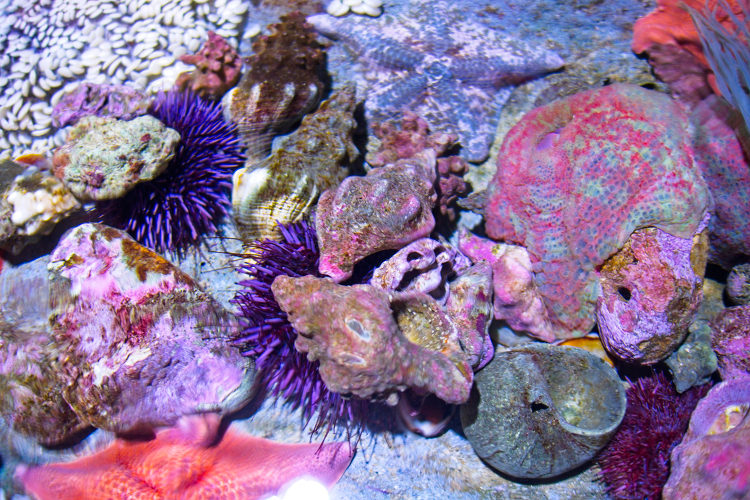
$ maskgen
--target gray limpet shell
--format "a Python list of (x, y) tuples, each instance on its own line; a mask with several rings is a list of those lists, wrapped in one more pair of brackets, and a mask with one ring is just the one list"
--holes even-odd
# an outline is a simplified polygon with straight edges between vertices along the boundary
[(624, 416), (626, 407), (625, 391), (615, 371), (601, 359), (579, 348), (537, 344), (531, 344), (495, 354), (494, 359), (475, 376), (476, 383), (469, 401), (461, 407), (461, 420), (465, 433), (477, 455), (499, 471), (518, 478), (545, 478), (557, 476), (573, 469), (591, 459), (613, 436)]

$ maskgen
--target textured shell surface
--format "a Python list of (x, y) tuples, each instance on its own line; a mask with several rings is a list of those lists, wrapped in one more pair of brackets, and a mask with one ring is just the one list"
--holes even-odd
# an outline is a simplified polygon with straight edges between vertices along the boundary
[(475, 376), (476, 384), (469, 402), (461, 407), (461, 420), (466, 435), (478, 455), (499, 471), (520, 478), (547, 478), (557, 476), (573, 469), (591, 459), (613, 436), (624, 416), (626, 407), (625, 391), (616, 372), (601, 359), (581, 349), (543, 344), (531, 344), (495, 354), (494, 359)]

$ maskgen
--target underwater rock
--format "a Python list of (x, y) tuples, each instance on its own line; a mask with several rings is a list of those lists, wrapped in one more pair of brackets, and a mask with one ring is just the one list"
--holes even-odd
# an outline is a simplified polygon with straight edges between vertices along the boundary
[(688, 336), (680, 347), (671, 355), (665, 361), (672, 374), (672, 380), (678, 393), (684, 392), (692, 387), (707, 383), (717, 368), (717, 357), (711, 345), (712, 331), (711, 325), (717, 315), (725, 309), (722, 298), (724, 286), (710, 279), (703, 279), (703, 298), (688, 329)]
[(39, 500), (79, 500), (93, 498), (101, 500), (128, 499), (156, 500), (161, 499), (211, 498), (256, 500), (270, 498), (298, 478), (308, 477), (329, 489), (340, 479), (353, 457), (353, 448), (347, 442), (292, 444), (279, 443), (245, 434), (231, 427), (217, 439), (220, 419), (211, 413), (182, 418), (175, 427), (159, 429), (151, 439), (118, 439), (104, 450), (68, 463), (58, 463), (40, 466), (18, 466), (16, 475), (29, 493)]
[(663, 500), (730, 500), (750, 497), (750, 377), (742, 377), (723, 382), (713, 387), (706, 397), (699, 402), (691, 417), (688, 429), (681, 443), (671, 451), (671, 472), (663, 491)]
[(648, 55), (648, 61), (655, 75), (662, 81), (667, 84), (671, 93), (675, 98), (684, 103), (691, 109), (713, 93), (709, 80), (710, 71), (707, 71), (708, 67), (689, 51), (677, 45), (668, 43), (664, 44), (656, 44), (650, 46), (647, 51)]
[(668, 357), (684, 341), (694, 314), (703, 299), (702, 284), (708, 250), (708, 237), (706, 228), (710, 215), (706, 214), (703, 223), (692, 238), (678, 238), (656, 228), (647, 228), (634, 231), (619, 251), (605, 261), (599, 270), (600, 288), (596, 309), (600, 337), (608, 352), (630, 363), (653, 364)]
[(71, 193), (61, 181), (47, 171), (6, 160), (0, 164), (0, 246), (17, 255), (27, 244), (37, 242), (41, 236), (51, 233), (57, 223), (81, 208), (81, 204)]
[(563, 59), (540, 44), (534, 44), (506, 36), (481, 24), (468, 20), (461, 6), (445, 0), (414, 0), (397, 15), (384, 14), (376, 19), (354, 16), (339, 18), (324, 14), (313, 16), (307, 19), (322, 34), (341, 41), (352, 49), (363, 66), (363, 73), (358, 82), (358, 89), (364, 90), (367, 122), (382, 122), (397, 116), (408, 110), (422, 117), (436, 132), (457, 133), (462, 148), (460, 157), (471, 162), (481, 162), (488, 156), (490, 146), (494, 138), (501, 109), (515, 86), (522, 82), (555, 70), (563, 65)]
[(128, 120), (145, 115), (151, 102), (151, 96), (126, 85), (100, 85), (92, 83), (81, 83), (72, 91), (66, 94), (55, 107), (52, 113), (53, 126), (60, 128), (70, 124), (74, 124), (81, 118), (90, 115)]
[(262, 36), (252, 44), (253, 54), (247, 61), (249, 68), (238, 85), (224, 96), (223, 103), (225, 119), (236, 124), (240, 135), (247, 149), (247, 157), (251, 163), (262, 159), (269, 153), (273, 137), (287, 132), (291, 126), (317, 105), (324, 91), (324, 85), (321, 79), (325, 71), (326, 55), (314, 32), (302, 13), (297, 11), (280, 17), (281, 23), (269, 25), (270, 35)]
[(320, 198), (317, 209), (316, 224), (321, 256), (319, 266), (320, 272), (331, 277), (338, 283), (350, 277), (355, 264), (365, 257), (383, 250), (398, 249), (412, 242), (429, 235), (436, 225), (432, 210), (438, 197), (433, 186), (436, 178), (435, 151), (428, 149), (409, 159), (403, 159), (394, 164), (372, 170), (363, 177), (348, 176), (337, 188), (326, 191)]
[(219, 100), (228, 90), (236, 85), (240, 78), (243, 63), (242, 59), (226, 40), (212, 31), (208, 31), (208, 39), (198, 53), (191, 55), (183, 55), (179, 58), (183, 63), (197, 66), (194, 71), (180, 73), (174, 85), (183, 91), (189, 89), (204, 98)]
[(190, 277), (156, 253), (138, 244), (124, 232), (99, 224), (84, 224), (67, 232), (50, 257), (51, 286), (58, 294), (52, 318), (55, 343), (59, 354), (57, 364), (64, 398), (82, 421), (99, 428), (117, 432), (175, 424), (182, 415), (207, 412), (228, 413), (242, 407), (250, 399), (255, 370), (253, 361), (243, 357), (229, 344), (237, 326), (233, 315), (200, 290)]
[(43, 257), (18, 267), (3, 266), (0, 276), (0, 387), (0, 416), (10, 428), (25, 435), (34, 437), (41, 445), (55, 445), (86, 428), (87, 424), (77, 416), (63, 398), (63, 386), (58, 376), (57, 357), (59, 353), (54, 346), (50, 318), (53, 311), (53, 294), (47, 272), (48, 257)]
[(127, 121), (106, 117), (87, 116), (81, 119), (70, 132), (66, 144), (55, 150), (53, 171), (80, 201), (109, 200), (120, 198), (134, 187), (137, 183), (152, 180), (165, 171), (180, 141), (180, 134), (151, 116), (143, 116)]
[(725, 101), (715, 96), (710, 96), (696, 107), (690, 115), (690, 121), (693, 126), (692, 140), (695, 162), (700, 168), (711, 193), (715, 206), (709, 226), (710, 246), (709, 261), (728, 269), (740, 262), (746, 262), (750, 255), (750, 164), (743, 148), (736, 129), (732, 125), (732, 114), (737, 112)]
[[(633, 37), (631, 48), (637, 55), (645, 52), (649, 54), (653, 46), (658, 46), (670, 45), (682, 48), (694, 56), (705, 69), (707, 81), (715, 93), (720, 95), (716, 82), (716, 78), (703, 52), (703, 45), (689, 11), (683, 7), (687, 6), (702, 12), (705, 8), (715, 13), (717, 21), (730, 31), (734, 33), (734, 27), (730, 16), (722, 10), (715, 12), (719, 4), (718, 0), (658, 0), (656, 9), (645, 16), (637, 20), (633, 27)], [(735, 16), (744, 19), (740, 2), (736, 0), (728, 0), (728, 4)]]
[(284, 140), (281, 146), (269, 157), (256, 163), (249, 159), (245, 167), (234, 172), (232, 200), (234, 216), (240, 233), (245, 241), (259, 240), (278, 237), (277, 222), (285, 224), (299, 221), (310, 213), (322, 192), (335, 188), (345, 179), (349, 172), (348, 166), (359, 154), (352, 141), (352, 134), (356, 125), (353, 115), (355, 100), (353, 88), (344, 88), (321, 105), (319, 110), (305, 117), (297, 130)]
[(413, 112), (405, 110), (399, 126), (395, 125), (393, 121), (377, 122), (371, 126), (375, 137), (372, 146), (368, 142), (368, 149), (372, 149), (366, 154), (366, 160), (371, 167), (381, 167), (395, 162), (400, 159), (410, 158), (427, 149), (432, 149), (436, 152), (436, 156), (440, 156), (449, 148), (457, 142), (457, 135), (440, 132), (431, 133), (428, 124), (421, 118)]
[(732, 268), (727, 279), (727, 293), (730, 299), (737, 305), (750, 305), (750, 264), (740, 264)]
[(494, 314), (496, 319), (505, 320), (512, 329), (526, 332), (535, 337), (547, 342), (552, 342), (555, 338), (545, 305), (535, 283), (531, 260), (527, 251), (520, 246), (497, 243), (485, 238), (480, 238), (462, 227), (459, 230), (459, 249), (475, 263), (485, 259), (492, 265)]
[[(381, 398), (410, 387), (432, 393), (447, 403), (458, 404), (467, 401), (473, 378), (471, 369), (456, 347), (456, 338), (446, 318), (442, 317), (439, 305), (429, 296), (421, 294), (423, 304), (432, 301), (433, 307), (422, 308), (421, 315), (412, 321), (403, 316), (401, 323), (410, 328), (408, 334), (419, 340), (421, 345), (410, 341), (401, 330), (391, 310), (391, 294), (371, 285), (341, 286), (327, 278), (278, 276), (272, 286), (275, 298), (298, 333), (295, 346), (298, 351), (307, 353), (309, 361), (320, 361), (319, 371), (329, 391), (352, 395), (362, 398)], [(424, 331), (416, 323), (430, 313), (429, 321), (438, 320), (440, 325), (428, 324)], [(432, 349), (447, 349), (447, 355)], [(458, 366), (451, 359), (459, 361)]]
[(449, 156), (451, 157), (437, 159), (438, 177), (438, 181), (436, 188), (438, 199), (437, 205), (441, 215), (445, 216), (450, 221), (455, 221), (457, 216), (455, 205), (459, 197), (465, 196), (469, 193), (470, 189), (469, 185), (464, 181), (463, 176), (469, 171), (469, 167), (468, 163), (458, 156)]
[(680, 238), (692, 238), (712, 203), (708, 188), (692, 158), (687, 119), (679, 106), (666, 95), (636, 86), (616, 83), (605, 87), (580, 93), (531, 111), (506, 136), (498, 157), (498, 170), (490, 185), (485, 210), (487, 233), (491, 238), (524, 246), (529, 252), (535, 282), (549, 315), (556, 338), (570, 338), (587, 334), (593, 328), (599, 288), (596, 268), (621, 248), (636, 229), (652, 226)]
[(718, 368), (723, 380), (744, 376), (750, 376), (750, 306), (738, 306), (727, 308), (718, 314), (712, 325), (711, 344), (718, 358)]
[(407, 245), (373, 271), (369, 284), (387, 291), (417, 291), (428, 294), (438, 301), (441, 305), (445, 305), (449, 295), (448, 279), (460, 274), (471, 266), (471, 261), (446, 242), (442, 243), (428, 238), (422, 238)]
[(494, 354), (494, 347), (488, 331), (493, 318), (492, 285), (492, 268), (489, 262), (482, 260), (462, 272), (459, 277), (450, 283), (450, 291), (446, 306), (447, 315), (455, 326), (462, 350), (468, 357), (468, 362), (475, 372), (485, 366), (492, 358)]
[(625, 391), (615, 370), (598, 357), (581, 349), (536, 343), (496, 353), (494, 359), (482, 370), (476, 374), (476, 386), (468, 403), (461, 407), (461, 420), (464, 431), (478, 456), (503, 473), (520, 478), (548, 478), (567, 472), (591, 459), (613, 436), (624, 416), (626, 407)]

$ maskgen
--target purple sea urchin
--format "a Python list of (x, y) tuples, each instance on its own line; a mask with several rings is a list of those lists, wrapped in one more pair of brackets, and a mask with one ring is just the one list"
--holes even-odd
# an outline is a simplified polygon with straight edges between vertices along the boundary
[(217, 232), (216, 224), (225, 215), (230, 204), (228, 194), (232, 186), (232, 173), (242, 162), (239, 143), (235, 135), (235, 125), (223, 121), (221, 105), (202, 99), (192, 92), (172, 90), (166, 93), (159, 93), (148, 112), (181, 135), (181, 140), (174, 157), (165, 172), (154, 180), (138, 184), (121, 199), (97, 203), (96, 213), (103, 222), (127, 231), (142, 244), (157, 251), (180, 250), (189, 245), (198, 243), (203, 235)]
[(250, 278), (239, 283), (244, 289), (236, 294), (232, 302), (237, 305), (244, 323), (244, 330), (234, 344), (242, 349), (242, 355), (256, 357), (257, 379), (275, 397), (281, 396), (295, 408), (302, 407), (305, 418), (309, 421), (317, 411), (318, 417), (312, 432), (318, 432), (327, 422), (329, 430), (336, 420), (360, 421), (368, 402), (356, 398), (346, 399), (340, 394), (328, 391), (319, 373), (319, 362), (310, 362), (304, 353), (298, 352), (294, 345), (297, 334), (273, 296), (271, 285), (276, 277), (282, 275), (297, 277), (309, 275), (320, 277), (318, 270), (319, 251), (314, 227), (303, 221), (296, 223), (279, 225), (282, 241), (267, 239), (253, 242), (244, 257), (248, 259), (248, 263), (242, 265), (241, 271)]
[(625, 416), (619, 429), (608, 445), (599, 455), (600, 476), (607, 485), (610, 496), (617, 500), (659, 500), (669, 474), (669, 460), (671, 451), (681, 440), (687, 428), (691, 414), (698, 402), (708, 391), (710, 384), (693, 388), (682, 394), (678, 394), (672, 382), (660, 371), (651, 376), (638, 379), (627, 392), (627, 408)]

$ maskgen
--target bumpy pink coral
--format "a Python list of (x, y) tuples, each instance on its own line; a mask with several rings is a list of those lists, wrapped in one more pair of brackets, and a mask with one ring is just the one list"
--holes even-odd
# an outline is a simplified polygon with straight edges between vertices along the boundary
[(209, 30), (207, 41), (198, 53), (191, 55), (184, 55), (180, 57), (181, 61), (187, 64), (197, 65), (197, 69), (190, 72), (181, 73), (174, 84), (182, 90), (190, 89), (205, 98), (220, 99), (228, 90), (236, 85), (239, 80), (243, 63), (241, 58), (234, 49), (224, 38)]
[(596, 307), (600, 337), (608, 352), (630, 362), (652, 364), (669, 356), (684, 341), (695, 312), (703, 299), (702, 284), (708, 250), (707, 224), (710, 214), (706, 214), (697, 234), (692, 238), (678, 238), (655, 228), (637, 229), (622, 248), (605, 262), (600, 270), (600, 292)]
[[(450, 338), (433, 338), (420, 344), (416, 343), (406, 335), (425, 333), (418, 322), (412, 321), (413, 317), (436, 321), (441, 326), (450, 326), (437, 303), (427, 295), (416, 292), (409, 292), (403, 296), (388, 293), (370, 285), (341, 286), (327, 278), (278, 276), (274, 281), (272, 288), (275, 298), (299, 334), (295, 343), (296, 350), (307, 353), (311, 361), (320, 360), (320, 374), (329, 390), (362, 398), (376, 398), (411, 387), (432, 393), (449, 403), (458, 404), (467, 401), (473, 380), (472, 371), (455, 342), (455, 333), (449, 328), (428, 328), (426, 333), (437, 332)], [(397, 322), (391, 310), (391, 296), (397, 303), (395, 309), (416, 311), (416, 315), (407, 314)], [(416, 307), (409, 308), (416, 299)]]
[(717, 355), (719, 372), (724, 380), (744, 376), (750, 376), (750, 306), (728, 307), (717, 316), (712, 324), (711, 343), (713, 349)]
[(688, 430), (682, 441), (671, 453), (671, 473), (663, 491), (663, 500), (730, 500), (750, 497), (750, 397), (750, 377), (743, 377), (724, 382), (712, 388), (706, 397), (699, 402), (691, 417)]
[(693, 235), (711, 204), (710, 194), (698, 168), (693, 162), (685, 114), (668, 96), (632, 85), (614, 84), (606, 87), (577, 94), (531, 111), (507, 134), (498, 158), (498, 171), (490, 186), (486, 211), (486, 227), (489, 237), (525, 246), (530, 254), (536, 284), (547, 308), (556, 337), (565, 338), (585, 335), (594, 325), (594, 307), (598, 294), (596, 268), (623, 246), (633, 231), (651, 225), (675, 236), (687, 238)]
[(496, 319), (505, 320), (510, 327), (518, 331), (527, 331), (530, 335), (551, 343), (555, 338), (543, 300), (534, 282), (534, 276), (528, 252), (521, 246), (502, 244), (474, 235), (462, 227), (459, 231), (459, 249), (474, 262), (485, 260), (491, 264), (492, 268), (494, 299), (494, 314)]
[(331, 277), (338, 283), (350, 277), (355, 264), (365, 257), (382, 250), (397, 249), (420, 238), (428, 236), (436, 224), (432, 211), (437, 198), (433, 185), (436, 177), (435, 162), (435, 151), (428, 149), (409, 159), (400, 160), (395, 164), (371, 170), (365, 177), (348, 177), (334, 190), (327, 190), (320, 198), (317, 210), (316, 225), (321, 255), (319, 266), (320, 272)]

